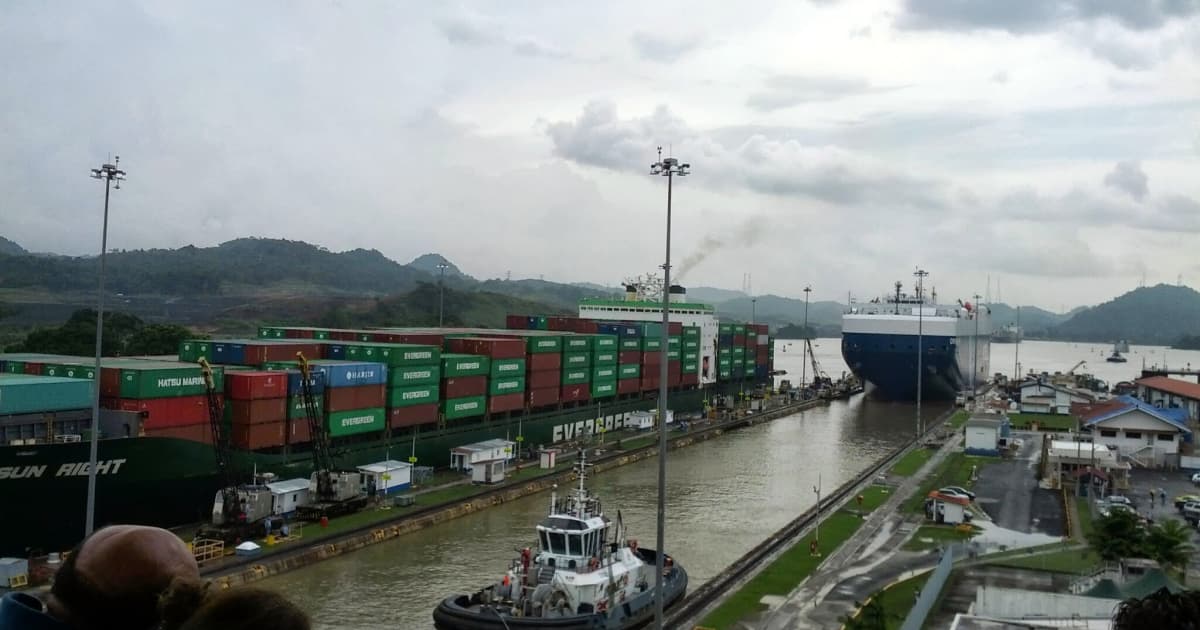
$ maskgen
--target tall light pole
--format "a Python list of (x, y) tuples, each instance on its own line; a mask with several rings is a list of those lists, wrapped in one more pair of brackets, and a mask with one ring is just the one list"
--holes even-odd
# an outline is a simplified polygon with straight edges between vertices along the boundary
[(820, 502), (821, 486), (821, 475), (819, 472), (818, 477), (818, 484), (813, 486), (813, 490), (816, 495), (816, 517), (814, 521), (814, 547), (818, 555), (820, 553), (819, 546), (819, 537), (820, 515), (821, 506)]
[(651, 174), (668, 178), (666, 241), (662, 303), (662, 322), (660, 370), (660, 388), (658, 406), (659, 451), (658, 456), (658, 481), (655, 592), (655, 618), (654, 627), (658, 630), (663, 629), (663, 587), (665, 520), (666, 444), (667, 393), (668, 389), (668, 364), (667, 357), (669, 345), (670, 247), (672, 191), (673, 176), (687, 176), (691, 164), (679, 163), (674, 157), (662, 158), (660, 146), (658, 152), (659, 161), (651, 165)]
[(913, 273), (917, 278), (918, 318), (917, 377), (916, 407), (917, 413), (917, 435), (919, 439), (923, 431), (923, 421), (921, 411), (923, 392), (922, 386), (923, 372), (923, 313), (924, 307), (923, 280), (929, 273), (919, 268)]
[(96, 491), (100, 402), (100, 387), (104, 302), (104, 280), (107, 244), (107, 231), (110, 191), (115, 180), (118, 191), (126, 173), (119, 168), (119, 155), (110, 163), (105, 163), (99, 168), (91, 170), (90, 177), (105, 181), (105, 191), (102, 230), (102, 241), (99, 262), (96, 333), (95, 338), (95, 373), (90, 443), (85, 530), (85, 537), (94, 532)]
[(980, 295), (976, 294), (973, 297), (975, 301), (975, 309), (973, 314), (975, 321), (975, 330), (972, 339), (972, 344), (973, 354), (972, 358), (971, 395), (973, 401), (977, 391), (976, 379), (977, 369), (978, 341), (978, 331), (979, 317), (981, 312)]
[(751, 300), (752, 304), (752, 314), (750, 323), (756, 323), (756, 303), (757, 299), (753, 296)]
[(806, 368), (808, 356), (807, 356), (809, 340), (807, 325), (808, 325), (808, 313), (809, 295), (811, 291), (811, 286), (806, 286), (803, 290), (805, 294), (804, 327), (803, 329), (804, 339), (804, 344), (802, 352), (802, 376), (800, 385), (803, 389), (806, 379)]
[(439, 317), (438, 324), (439, 328), (443, 327), (444, 305), (444, 276), (449, 264), (443, 263), (437, 263), (437, 267), (439, 271)]
[(1019, 368), (1019, 347), (1023, 335), (1020, 326), (1020, 306), (1016, 306), (1016, 330), (1017, 338), (1014, 353), (1014, 382), (1019, 383), (1020, 379)]

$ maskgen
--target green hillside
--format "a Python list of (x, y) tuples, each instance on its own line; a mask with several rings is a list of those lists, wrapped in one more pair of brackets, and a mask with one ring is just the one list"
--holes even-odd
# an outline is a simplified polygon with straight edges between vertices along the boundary
[(1160, 284), (1156, 286), (1139, 288), (1092, 308), (1079, 312), (1066, 321), (1049, 331), (1054, 338), (1077, 341), (1110, 342), (1122, 339), (1138, 344), (1169, 345), (1186, 336), (1200, 334), (1200, 293), (1189, 287)]

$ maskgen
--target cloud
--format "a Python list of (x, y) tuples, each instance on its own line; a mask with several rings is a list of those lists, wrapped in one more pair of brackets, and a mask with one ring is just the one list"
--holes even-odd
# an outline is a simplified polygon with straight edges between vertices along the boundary
[(810, 102), (830, 101), (845, 97), (873, 93), (880, 93), (900, 89), (904, 86), (884, 87), (874, 87), (864, 79), (858, 78), (827, 76), (778, 75), (768, 78), (764, 83), (764, 89), (749, 96), (746, 105), (755, 110), (766, 112), (783, 109)]
[(1070, 22), (1083, 22), (1111, 20), (1127, 29), (1141, 31), (1158, 29), (1172, 19), (1189, 17), (1200, 13), (1200, 3), (1195, 0), (1007, 0), (1000, 2), (981, 0), (906, 0), (896, 22), (900, 28), (916, 30), (1001, 30), (1016, 34), (1048, 31)]
[(1103, 182), (1106, 186), (1116, 189), (1127, 194), (1132, 198), (1140, 202), (1144, 200), (1148, 193), (1148, 178), (1137, 161), (1124, 161), (1117, 163), (1112, 171), (1105, 175)]
[(435, 20), (436, 27), (449, 42), (459, 45), (477, 47), (504, 46), (516, 55), (553, 59), (570, 59), (571, 53), (529, 36), (515, 36), (506, 32), (506, 28), (495, 20), (475, 14), (465, 12)]
[(1191, 233), (1200, 233), (1200, 201), (1181, 195), (1174, 194), (1164, 197), (1157, 205), (1157, 211), (1149, 219), (1148, 228)]
[(991, 80), (994, 82), (1004, 84), (1009, 82), (1009, 76), (1006, 70), (999, 70), (992, 75)]
[(673, 62), (702, 47), (705, 43), (705, 39), (697, 35), (689, 35), (677, 37), (664, 36), (642, 31), (635, 31), (630, 39), (632, 46), (639, 57), (646, 60), (667, 63)]
[(868, 25), (851, 29), (848, 34), (851, 39), (860, 38), (870, 38), (872, 34), (872, 27)]
[(809, 146), (794, 140), (776, 140), (757, 134), (744, 137), (735, 147), (719, 143), (708, 133), (690, 127), (664, 107), (659, 107), (649, 117), (624, 119), (618, 117), (615, 105), (606, 101), (592, 101), (576, 120), (551, 123), (546, 129), (557, 155), (579, 163), (625, 172), (645, 169), (654, 156), (655, 147), (671, 144), (677, 157), (692, 163), (695, 179), (709, 184), (734, 187), (774, 196), (812, 198), (835, 204), (876, 204), (893, 208), (900, 206), (929, 210), (946, 206), (944, 183), (936, 179), (912, 176), (880, 160), (835, 146)]

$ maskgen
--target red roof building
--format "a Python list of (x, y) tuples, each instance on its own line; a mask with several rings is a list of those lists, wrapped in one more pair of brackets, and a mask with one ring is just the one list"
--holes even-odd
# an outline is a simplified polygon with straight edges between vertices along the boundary
[(1158, 407), (1169, 408), (1175, 407), (1187, 410), (1189, 424), (1194, 426), (1200, 418), (1200, 384), (1162, 376), (1155, 376), (1136, 380), (1137, 398)]

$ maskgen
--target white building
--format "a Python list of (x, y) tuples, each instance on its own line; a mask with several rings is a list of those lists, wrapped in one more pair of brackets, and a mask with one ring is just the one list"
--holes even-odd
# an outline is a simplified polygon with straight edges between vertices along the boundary
[(412, 486), (412, 468), (411, 464), (394, 460), (387, 460), (357, 467), (362, 476), (363, 487), (369, 494), (384, 495), (405, 490)]
[(1065, 387), (1038, 380), (1030, 380), (1021, 384), (1020, 388), (1021, 396), (1020, 409), (1021, 413), (1069, 414), (1071, 403), (1087, 403), (1094, 402), (1094, 397)]
[(954, 525), (968, 522), (969, 505), (970, 501), (966, 497), (943, 494), (935, 490), (930, 492), (925, 503), (926, 517), (936, 523)]
[[(717, 382), (717, 340), (719, 324), (714, 307), (704, 304), (687, 302), (685, 289), (675, 286), (670, 295), (669, 322), (680, 322), (684, 326), (700, 328), (700, 347), (699, 360), (701, 385)], [(662, 322), (662, 305), (660, 301), (640, 300), (635, 292), (629, 292), (626, 300), (587, 298), (579, 302), (579, 317), (601, 321)]]
[(465, 445), (451, 449), (451, 470), (471, 471), (474, 464), (491, 461), (512, 459), (517, 455), (516, 442), (502, 439), (493, 439), (477, 443)]
[(1097, 475), (1113, 490), (1123, 490), (1129, 487), (1128, 476), (1131, 467), (1129, 463), (1120, 459), (1117, 452), (1104, 445), (1089, 442), (1062, 440), (1052, 440), (1046, 452), (1048, 473), (1047, 477), (1054, 487), (1072, 487), (1091, 470), (1099, 471)]
[(292, 514), (298, 507), (309, 503), (309, 489), (310, 481), (306, 478), (296, 478), (265, 484), (272, 496), (272, 514), (286, 516)]
[(972, 416), (964, 425), (964, 451), (970, 455), (981, 455), (994, 456), (999, 455), (1002, 438), (1007, 438), (1009, 433), (1007, 417), (994, 414)]
[(1160, 408), (1180, 408), (1186, 410), (1189, 422), (1193, 428), (1200, 422), (1200, 384), (1185, 381), (1162, 376), (1156, 376), (1136, 380), (1138, 398)]
[(1102, 405), (1098, 405), (1080, 417), (1081, 427), (1092, 433), (1094, 442), (1113, 448), (1120, 456), (1137, 465), (1148, 467), (1178, 467), (1180, 444), (1192, 434), (1186, 423), (1186, 409), (1163, 409), (1131, 397), (1122, 396)]

